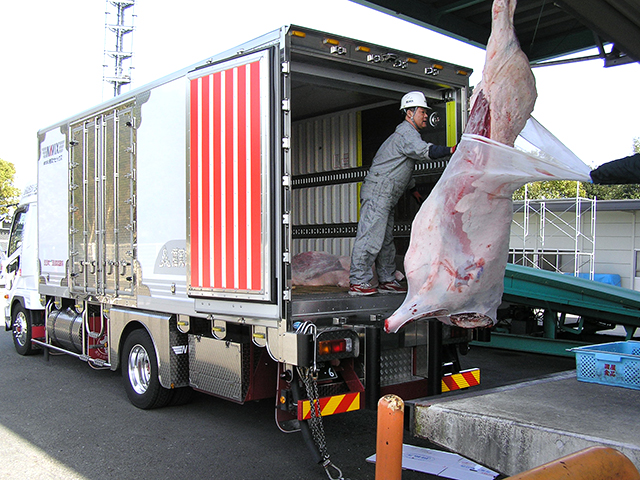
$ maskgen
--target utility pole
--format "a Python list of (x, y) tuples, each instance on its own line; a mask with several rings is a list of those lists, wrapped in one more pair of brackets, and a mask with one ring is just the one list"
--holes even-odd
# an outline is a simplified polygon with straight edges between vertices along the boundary
[[(103, 66), (103, 81), (112, 84), (114, 96), (118, 96), (121, 92), (121, 86), (131, 84), (131, 70), (134, 68), (129, 64), (127, 73), (125, 73), (124, 61), (130, 61), (133, 55), (132, 40), (132, 32), (134, 31), (133, 20), (134, 16), (133, 9), (136, 0), (106, 0), (105, 23), (105, 46), (104, 53), (105, 63)], [(115, 37), (115, 47), (112, 51), (106, 48), (107, 38), (110, 31)], [(107, 61), (108, 57), (112, 59), (114, 63), (113, 75), (109, 76), (104, 73), (105, 69), (109, 68)], [(125, 16), (129, 10), (131, 14), (130, 22), (126, 22)], [(110, 15), (115, 15), (116, 23), (110, 22)], [(125, 50), (125, 37), (129, 40), (128, 44), (129, 48)], [(111, 7), (115, 7), (115, 11)]]

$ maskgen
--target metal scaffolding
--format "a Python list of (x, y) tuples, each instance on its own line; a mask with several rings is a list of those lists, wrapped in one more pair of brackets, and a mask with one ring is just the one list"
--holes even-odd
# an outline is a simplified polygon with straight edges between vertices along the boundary
[[(135, 16), (132, 11), (136, 0), (106, 0), (105, 23), (105, 42), (103, 72), (103, 82), (112, 84), (114, 96), (118, 96), (121, 92), (121, 86), (131, 84), (131, 70), (134, 68), (129, 64), (127, 72), (124, 66), (125, 61), (130, 61), (133, 55), (133, 51), (132, 32), (134, 31), (133, 20)], [(106, 48), (109, 31), (115, 36), (115, 47), (112, 51)], [(106, 75), (104, 71), (110, 67), (107, 60), (109, 58), (113, 59), (113, 75)], [(130, 22), (126, 22), (125, 18), (126, 13), (130, 13)], [(125, 49), (125, 37), (128, 41), (128, 49)], [(108, 20), (113, 19), (114, 14), (117, 22), (113, 23)]]
[(509, 256), (510, 263), (585, 277), (593, 279), (595, 263), (595, 254), (596, 200), (577, 197), (576, 199), (538, 200), (525, 199), (521, 202), (514, 202), (514, 218), (511, 229)]

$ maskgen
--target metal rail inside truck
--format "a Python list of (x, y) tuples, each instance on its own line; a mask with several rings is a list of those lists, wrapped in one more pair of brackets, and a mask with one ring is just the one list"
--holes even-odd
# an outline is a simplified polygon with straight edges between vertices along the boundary
[[(278, 427), (289, 432), (311, 417), (375, 407), (380, 396), (391, 392), (408, 399), (441, 393), (443, 376), (460, 373), (457, 353), (471, 341), (472, 332), (424, 320), (409, 325), (396, 334), (383, 333), (383, 320), (401, 304), (403, 295), (350, 296), (342, 287), (293, 285), (292, 265), (300, 253), (320, 251), (337, 257), (350, 255), (359, 213), (359, 186), (378, 147), (400, 122), (399, 99), (412, 89), (424, 92), (432, 108), (425, 138), (432, 143), (455, 146), (467, 119), (470, 69), (442, 61), (290, 25), (118, 97), (38, 132), (38, 187), (18, 207), (12, 227), (7, 265), (9, 300), (5, 318), (20, 355), (40, 350), (70, 353), (96, 368), (121, 369), (128, 397), (135, 406), (145, 409), (186, 402), (192, 389), (238, 402), (274, 397)], [(397, 204), (395, 236), (400, 270), (417, 204), (409, 194)], [(446, 159), (417, 165), (415, 173), (418, 189), (426, 197), (446, 165)]]

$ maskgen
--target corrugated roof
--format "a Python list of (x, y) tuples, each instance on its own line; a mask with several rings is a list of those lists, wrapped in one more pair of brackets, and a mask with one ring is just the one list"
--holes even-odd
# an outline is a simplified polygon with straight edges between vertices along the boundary
[[(600, 48), (600, 54), (605, 60), (605, 66), (640, 61), (640, 1), (632, 0), (519, 0), (514, 19), (516, 33), (523, 49), (533, 64), (554, 59), (567, 54), (581, 51), (594, 47)], [(364, 5), (397, 16), (474, 45), (485, 48), (490, 34), (492, 0), (351, 0)], [(612, 47), (604, 48), (609, 43)]]

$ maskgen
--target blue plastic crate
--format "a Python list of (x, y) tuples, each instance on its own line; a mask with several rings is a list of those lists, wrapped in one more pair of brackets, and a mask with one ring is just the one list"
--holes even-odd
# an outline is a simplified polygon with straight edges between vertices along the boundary
[(640, 341), (622, 341), (574, 348), (570, 350), (576, 354), (576, 363), (577, 377), (579, 381), (616, 386), (640, 390)]

